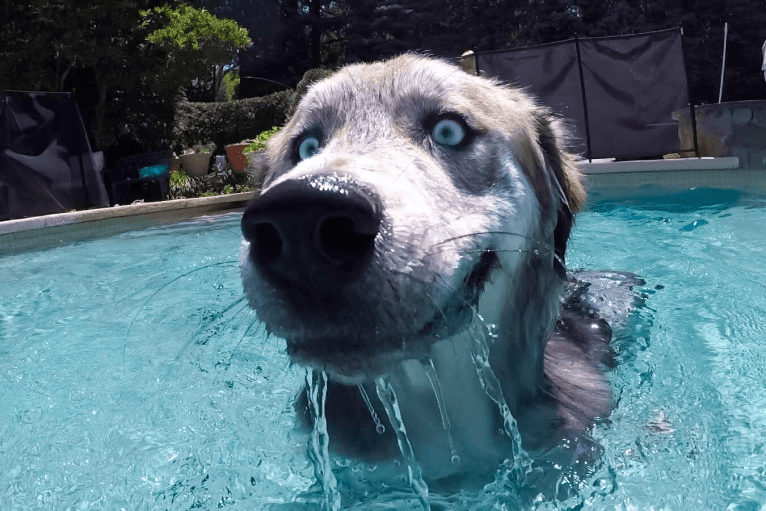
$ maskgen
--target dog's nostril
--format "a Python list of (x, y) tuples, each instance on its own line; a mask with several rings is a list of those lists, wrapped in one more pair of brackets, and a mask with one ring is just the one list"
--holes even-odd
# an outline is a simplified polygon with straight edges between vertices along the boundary
[(257, 224), (252, 227), (252, 242), (256, 245), (256, 250), (255, 254), (259, 263), (266, 265), (270, 264), (278, 258), (282, 254), (283, 246), (282, 238), (278, 230), (272, 223), (263, 222)]
[(369, 267), (375, 252), (375, 241), (380, 230), (382, 205), (376, 194), (342, 174), (311, 176), (305, 179), (286, 180), (269, 189), (247, 207), (241, 222), (244, 239), (250, 242), (249, 257), (263, 277), (286, 292), (296, 288), (307, 295), (326, 296), (336, 291), (340, 286), (355, 279)]
[(363, 222), (358, 222), (347, 216), (330, 216), (321, 220), (318, 227), (318, 237), (317, 244), (320, 253), (328, 262), (336, 266), (345, 266), (362, 260), (374, 250), (374, 240), (377, 233), (364, 233)]

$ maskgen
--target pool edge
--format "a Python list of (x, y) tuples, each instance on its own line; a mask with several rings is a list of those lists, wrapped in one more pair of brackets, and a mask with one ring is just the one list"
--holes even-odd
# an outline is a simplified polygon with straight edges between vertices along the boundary
[(618, 200), (638, 194), (644, 196), (654, 196), (698, 188), (731, 189), (741, 190), (753, 195), (766, 197), (766, 168), (749, 168), (741, 166), (738, 157), (703, 157), (675, 159), (627, 161), (599, 160), (578, 162), (578, 167), (584, 175), (589, 198), (594, 201), (607, 200)]
[[(180, 221), (207, 214), (242, 208), (256, 193), (251, 192), (190, 199), (183, 199), (103, 208), (4, 221), (0, 222), (0, 255), (54, 247), (65, 243), (108, 236), (160, 224)], [(576, 162), (584, 176), (590, 202), (621, 199), (640, 193), (651, 195), (686, 189), (699, 188), (740, 189), (757, 195), (766, 196), (766, 169), (741, 168), (738, 157), (704, 157), (658, 160), (618, 161), (612, 159)]]
[(199, 198), (174, 200), (95, 209), (5, 221), (0, 223), (0, 255), (15, 253), (44, 248), (51, 248), (65, 243), (108, 236), (137, 229), (184, 220), (211, 213), (218, 213), (241, 208), (254, 196), (254, 192), (241, 193)]

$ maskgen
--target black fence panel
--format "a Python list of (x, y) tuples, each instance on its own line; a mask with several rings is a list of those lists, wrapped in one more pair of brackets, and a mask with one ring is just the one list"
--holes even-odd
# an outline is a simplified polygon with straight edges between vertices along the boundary
[(575, 44), (574, 40), (512, 50), (476, 54), (478, 72), (524, 88), (534, 95), (555, 113), (564, 118), (572, 133), (571, 147), (574, 152), (587, 153), (585, 114), (582, 98), (582, 91)]
[(63, 212), (95, 206), (108, 206), (109, 202), (102, 178), (96, 171), (95, 164), (83, 123), (75, 100), (71, 93), (13, 92), (0, 93), (0, 220), (18, 218)]
[(585, 89), (587, 100), (593, 157), (614, 157), (621, 158), (651, 156), (679, 151), (678, 124), (671, 116), (672, 112), (689, 107), (689, 102), (685, 66), (680, 33), (678, 29), (626, 37), (587, 39), (580, 41)]
[(602, 38), (577, 39), (546, 45), (496, 52), (478, 53), (476, 57), (478, 72), (530, 89), (542, 103), (569, 120), (574, 136), (572, 150), (590, 158), (641, 158), (694, 149), (680, 146), (677, 130), (678, 125), (671, 113), (689, 107), (688, 85), (680, 29), (671, 29), (650, 33)]

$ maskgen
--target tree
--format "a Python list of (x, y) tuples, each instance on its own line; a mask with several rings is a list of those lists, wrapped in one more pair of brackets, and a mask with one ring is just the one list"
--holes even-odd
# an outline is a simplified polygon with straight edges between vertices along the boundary
[(92, 121), (94, 146), (98, 149), (108, 144), (116, 135), (127, 108), (142, 108), (145, 104), (128, 105), (114, 99), (123, 97), (132, 90), (140, 86), (145, 76), (154, 72), (158, 63), (158, 55), (144, 44), (147, 33), (142, 26), (141, 9), (154, 7), (159, 4), (159, 0), (95, 0), (86, 4), (72, 0), (30, 0), (25, 4), (5, 1), (5, 20), (0, 37), (0, 88), (7, 89), (54, 91), (70, 91), (76, 88), (78, 102), (85, 117)]
[(213, 102), (221, 86), (226, 67), (236, 55), (238, 50), (246, 47), (252, 42), (245, 29), (232, 20), (219, 18), (204, 9), (198, 9), (186, 4), (182, 4), (175, 8), (168, 6), (157, 7), (152, 11), (143, 11), (142, 15), (147, 16), (146, 25), (153, 22), (149, 18), (153, 15), (160, 15), (166, 20), (161, 27), (154, 30), (147, 38), (151, 43), (159, 45), (168, 52), (168, 71), (176, 80), (188, 80), (197, 79), (202, 98)]
[(347, 40), (346, 57), (352, 61), (367, 61), (396, 55), (408, 51), (421, 51), (440, 56), (456, 56), (471, 48), (465, 22), (464, 9), (469, 8), (460, 0), (386, 0), (380, 1), (360, 0), (350, 4), (349, 26), (346, 31)]
[(248, 30), (252, 43), (247, 49), (239, 52), (239, 59), (241, 70), (240, 97), (251, 97), (284, 90), (297, 84), (303, 74), (310, 66), (310, 39), (307, 25), (309, 17), (308, 4), (298, 0), (198, 0), (195, 5), (206, 8), (219, 17), (234, 20), (241, 26)]

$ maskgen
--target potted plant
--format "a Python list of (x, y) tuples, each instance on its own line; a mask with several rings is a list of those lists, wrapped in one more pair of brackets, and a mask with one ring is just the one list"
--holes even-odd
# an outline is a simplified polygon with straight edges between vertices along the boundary
[(209, 147), (199, 145), (191, 149), (186, 149), (183, 154), (179, 157), (182, 166), (186, 174), (192, 177), (201, 177), (207, 175), (210, 165), (210, 161), (212, 154)]
[(251, 174), (257, 173), (265, 164), (265, 152), (266, 142), (282, 128), (274, 126), (269, 130), (262, 132), (254, 139), (243, 141), (244, 147), (242, 151), (246, 161), (246, 168), (248, 168)]
[(238, 173), (244, 173), (247, 165), (247, 158), (243, 151), (247, 145), (253, 141), (248, 139), (236, 144), (232, 144), (225, 146), (227, 156), (234, 171)]
[(272, 136), (278, 132), (281, 128), (277, 127), (272, 127), (271, 129), (260, 133), (255, 139), (246, 139), (236, 144), (226, 145), (227, 156), (235, 172), (240, 173), (245, 173), (248, 165), (252, 163), (252, 154), (261, 151), (265, 148), (265, 142)]

